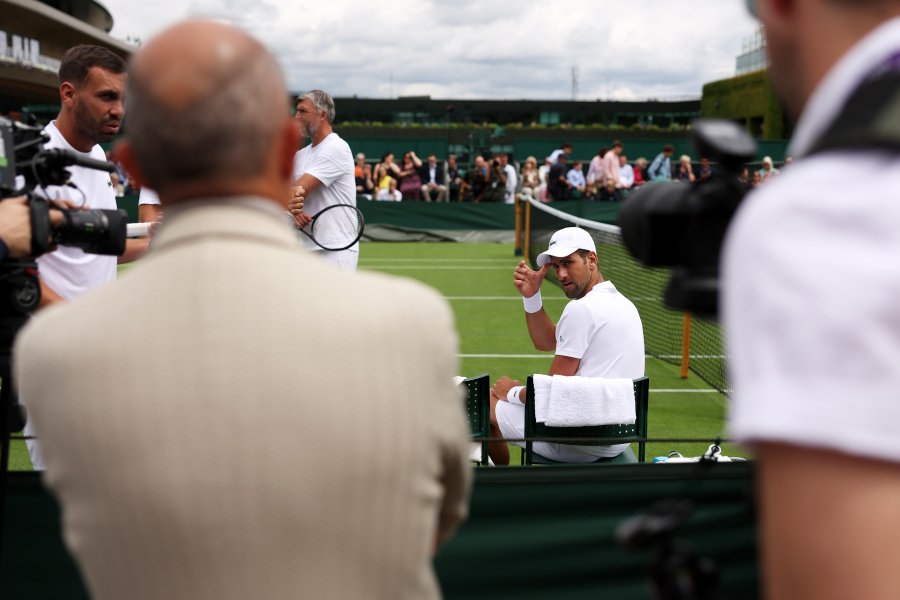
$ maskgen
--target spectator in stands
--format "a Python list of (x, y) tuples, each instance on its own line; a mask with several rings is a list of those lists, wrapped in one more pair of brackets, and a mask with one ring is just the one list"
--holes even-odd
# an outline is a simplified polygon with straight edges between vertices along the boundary
[(445, 182), (445, 175), (443, 165), (439, 164), (435, 154), (430, 154), (427, 158), (425, 163), (421, 168), (419, 174), (422, 182), (421, 191), (422, 196), (426, 202), (436, 201), (437, 202), (443, 202), (447, 200), (448, 188)]
[[(519, 263), (514, 272), (514, 285), (523, 298), (527, 328), (535, 349), (542, 351), (553, 351), (555, 355), (549, 369), (549, 375), (620, 378), (635, 379), (644, 375), (645, 362), (643, 329), (637, 309), (611, 282), (605, 280), (599, 268), (596, 246), (591, 236), (584, 228), (568, 227), (553, 233), (547, 251), (540, 253), (536, 260), (539, 270), (534, 272), (524, 260)], [(509, 377), (500, 377), (491, 389), (491, 436), (521, 439), (524, 435), (525, 407), (525, 389)], [(628, 445), (596, 446), (572, 446), (537, 441), (533, 447), (538, 455), (555, 461), (587, 463), (617, 459), (622, 462), (638, 462)], [(555, 325), (543, 308), (540, 291), (544, 277), (552, 267), (569, 300)], [(509, 446), (504, 442), (490, 444), (490, 455), (496, 465), (509, 464)], [(524, 441), (511, 443), (524, 446)]]
[(400, 173), (400, 169), (395, 162), (393, 153), (388, 151), (383, 154), (381, 162), (377, 164), (373, 173), (373, 179), (378, 190), (388, 189), (390, 180), (399, 178)]
[(529, 156), (522, 167), (521, 176), (523, 186), (521, 192), (524, 195), (529, 195), (534, 198), (538, 198), (539, 189), (541, 182), (536, 160), (535, 156)]
[(399, 182), (399, 188), (404, 200), (412, 200), (417, 201), (421, 199), (422, 185), (422, 181), (419, 172), (423, 164), (413, 151), (408, 151), (403, 155), (402, 164), (397, 178)]
[(479, 155), (475, 157), (473, 167), (468, 172), (466, 176), (466, 180), (468, 191), (467, 200), (476, 203), (480, 203), (485, 193), (489, 179), (488, 167), (483, 157)]
[(557, 161), (550, 169), (547, 178), (547, 190), (551, 199), (555, 201), (569, 200), (569, 182), (567, 178), (567, 174), (569, 170), (568, 164), (569, 154), (561, 154), (557, 157)]
[(397, 180), (393, 178), (388, 178), (388, 187), (384, 189), (379, 189), (375, 198), (379, 201), (403, 201), (402, 194), (397, 187)]
[(633, 188), (635, 181), (633, 167), (628, 162), (627, 156), (623, 154), (619, 154), (619, 179), (617, 188), (624, 191), (629, 191)]
[(679, 162), (679, 166), (676, 175), (676, 180), (681, 182), (692, 183), (696, 180), (690, 156), (685, 154), (680, 157)]
[(559, 149), (554, 150), (547, 158), (551, 165), (556, 164), (557, 161), (560, 155), (565, 154), (570, 156), (572, 152), (572, 148), (571, 144), (564, 142)]
[(775, 176), (779, 174), (779, 170), (774, 167), (773, 159), (769, 156), (765, 156), (762, 161), (761, 167), (758, 171), (761, 180), (764, 181), (770, 177)]
[(574, 200), (580, 199), (584, 196), (586, 189), (586, 181), (583, 170), (583, 162), (580, 160), (575, 160), (566, 175), (569, 188), (569, 197)]
[(452, 153), (448, 155), (447, 166), (448, 195), (450, 201), (462, 201), (466, 192), (465, 188), (466, 186), (465, 180), (457, 162), (457, 156)]
[(621, 196), (615, 182), (611, 179), (606, 181), (606, 185), (601, 188), (598, 193), (597, 199), (602, 202), (617, 202), (621, 200)]
[(640, 157), (635, 160), (633, 168), (634, 178), (634, 187), (637, 188), (642, 186), (649, 180), (646, 171), (648, 162), (645, 157)]
[(623, 150), (623, 146), (622, 142), (615, 140), (612, 144), (611, 149), (603, 156), (603, 168), (602, 172), (604, 183), (607, 187), (611, 180), (614, 186), (618, 188), (619, 184), (620, 169), (619, 164), (619, 156)]
[(364, 153), (361, 152), (356, 154), (355, 159), (355, 163), (354, 174), (355, 178), (360, 179), (363, 175), (363, 168), (366, 163), (366, 158)]
[(598, 193), (600, 188), (604, 186), (603, 165), (603, 158), (608, 151), (608, 148), (602, 147), (590, 162), (586, 179), (588, 191), (588, 195), (594, 196)]
[(752, 174), (751, 180), (750, 182), (751, 186), (755, 188), (760, 186), (762, 182), (762, 177), (759, 170), (754, 170)]
[(698, 181), (704, 181), (712, 178), (714, 174), (712, 167), (708, 158), (706, 157), (701, 157), (699, 170), (697, 176)]
[(372, 169), (371, 165), (365, 163), (361, 165), (360, 176), (355, 177), (357, 197), (372, 201), (375, 191), (375, 184), (372, 175)]
[(661, 153), (656, 156), (647, 171), (648, 181), (659, 180), (672, 180), (671, 165), (671, 157), (674, 152), (674, 147), (670, 144), (665, 144)]
[(553, 165), (549, 157), (544, 159), (544, 163), (539, 167), (538, 172), (540, 181), (539, 192), (537, 196), (543, 203), (551, 200), (548, 189), (548, 178), (549, 172)]
[(895, 599), (900, 596), (900, 438), (900, 268), (900, 154), (898, 150), (898, 77), (900, 73), (900, 3), (896, 0), (756, 0), (747, 4), (756, 11), (765, 31), (769, 65), (766, 73), (795, 127), (789, 147), (798, 163), (781, 176), (771, 176), (743, 202), (729, 228), (722, 254), (722, 313), (729, 351), (730, 431), (740, 442), (753, 444), (755, 463), (753, 476), (759, 510), (761, 598)]
[(509, 163), (509, 157), (507, 153), (501, 153), (497, 156), (504, 174), (504, 186), (505, 190), (504, 195), (504, 203), (511, 204), (515, 202), (515, 196), (518, 185), (518, 176), (515, 167)]
[(741, 173), (738, 178), (740, 182), (747, 185), (751, 185), (751, 180), (750, 171), (748, 167), (744, 167)]
[(505, 201), (506, 172), (501, 164), (499, 157), (494, 157), (487, 163), (488, 169), (486, 186), (479, 202), (486, 202), (497, 203)]

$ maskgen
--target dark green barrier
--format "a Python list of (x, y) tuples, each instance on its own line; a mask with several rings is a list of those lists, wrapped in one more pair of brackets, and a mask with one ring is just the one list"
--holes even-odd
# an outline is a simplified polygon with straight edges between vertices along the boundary
[(0, 555), (0, 598), (9, 599), (49, 600), (53, 599), (80, 600), (88, 598), (74, 563), (64, 547), (61, 538), (58, 506), (55, 500), (41, 485), (38, 472), (14, 472), (9, 474), (3, 528), (2, 551)]
[(496, 469), (478, 468), (469, 519), (450, 543), (442, 549), (435, 564), (446, 597), (471, 600), (481, 598), (548, 599), (614, 598), (618, 600), (651, 598), (648, 577), (651, 561), (649, 553), (636, 553), (619, 548), (612, 537), (619, 523), (659, 500), (675, 497), (689, 498), (696, 507), (676, 536), (716, 562), (720, 575), (719, 598), (759, 598), (755, 521), (752, 499), (752, 466), (748, 463), (732, 463), (697, 469), (699, 465), (643, 465), (604, 467), (547, 467)]
[[(470, 517), (454, 539), (441, 550), (435, 564), (446, 598), (578, 599), (583, 598), (651, 598), (647, 580), (650, 554), (623, 550), (613, 542), (613, 533), (620, 522), (662, 498), (689, 497), (697, 507), (676, 535), (716, 562), (721, 581), (718, 598), (758, 598), (755, 522), (752, 501), (752, 466), (748, 463), (714, 465), (708, 469), (692, 465), (641, 465), (606, 467), (477, 468)], [(79, 600), (86, 597), (79, 575), (62, 544), (57, 505), (33, 473), (11, 473), (7, 499), (0, 573), (0, 598)]]
[[(515, 206), (506, 204), (440, 203), (412, 202), (385, 202), (360, 200), (357, 204), (363, 213), (367, 224), (378, 225), (390, 225), (404, 228), (430, 230), (513, 230), (515, 225)], [(617, 222), (620, 204), (583, 201), (553, 202), (553, 208), (587, 219), (613, 224)]]

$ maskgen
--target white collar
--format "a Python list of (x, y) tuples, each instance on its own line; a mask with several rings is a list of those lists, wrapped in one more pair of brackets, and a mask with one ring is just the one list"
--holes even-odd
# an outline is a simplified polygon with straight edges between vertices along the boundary
[(880, 25), (850, 49), (830, 70), (816, 88), (806, 104), (788, 149), (788, 154), (799, 157), (807, 153), (815, 142), (838, 115), (841, 109), (854, 91), (879, 63), (899, 49), (897, 40), (900, 40), (900, 17), (896, 17)]

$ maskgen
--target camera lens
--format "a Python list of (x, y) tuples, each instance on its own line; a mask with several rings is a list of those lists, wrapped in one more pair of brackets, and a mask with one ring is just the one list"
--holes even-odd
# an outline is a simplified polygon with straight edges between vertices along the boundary
[(127, 213), (122, 210), (108, 210), (98, 209), (85, 211), (77, 210), (71, 210), (63, 211), (64, 215), (63, 223), (54, 232), (54, 242), (61, 245), (78, 247), (87, 253), (119, 256), (125, 251), (126, 237)]

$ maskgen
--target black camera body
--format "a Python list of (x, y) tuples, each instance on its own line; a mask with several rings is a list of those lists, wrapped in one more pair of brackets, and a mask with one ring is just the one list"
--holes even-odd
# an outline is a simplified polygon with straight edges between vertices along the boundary
[(631, 254), (645, 266), (671, 268), (671, 277), (664, 293), (664, 303), (673, 309), (690, 311), (702, 316), (716, 318), (718, 310), (719, 282), (719, 266), (722, 244), (728, 225), (750, 187), (739, 179), (745, 163), (752, 160), (756, 152), (756, 143), (741, 127), (730, 121), (707, 119), (692, 122), (692, 141), (698, 154), (718, 164), (718, 172), (711, 178), (692, 184), (677, 182), (650, 182), (634, 193), (623, 205), (619, 219), (624, 244)]
[[(49, 139), (40, 128), (13, 122), (0, 117), (0, 199), (25, 195), (31, 208), (32, 242), (31, 257), (38, 257), (54, 245), (75, 246), (88, 253), (120, 256), (125, 251), (127, 215), (123, 210), (95, 210), (59, 209), (62, 214), (62, 223), (50, 229), (49, 201), (33, 192), (38, 187), (67, 185), (71, 175), (67, 167), (78, 166), (111, 172), (116, 168), (112, 163), (87, 158), (68, 150), (43, 148)], [(17, 177), (21, 177), (25, 185), (17, 186)]]

